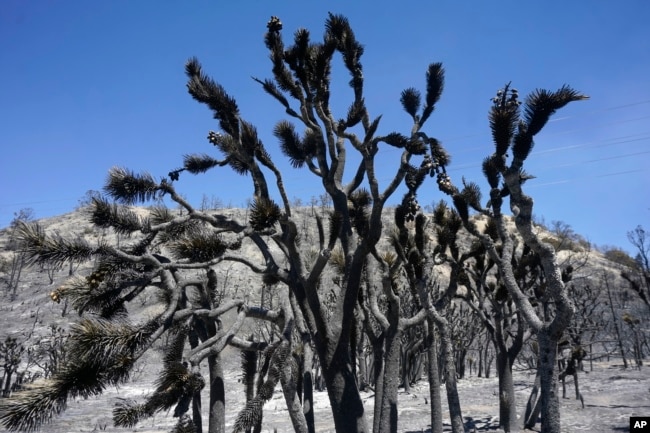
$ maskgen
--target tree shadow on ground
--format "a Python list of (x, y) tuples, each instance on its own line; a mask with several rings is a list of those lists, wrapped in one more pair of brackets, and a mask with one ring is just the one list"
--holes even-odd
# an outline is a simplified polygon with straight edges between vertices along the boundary
[[(464, 417), (465, 420), (464, 425), (465, 431), (469, 432), (480, 431), (495, 431), (500, 430), (498, 418), (496, 417), (487, 416), (482, 418)], [(426, 429), (405, 431), (404, 433), (431, 433), (431, 427)], [(451, 424), (445, 423), (444, 422), (443, 427), (444, 431), (451, 431)]]

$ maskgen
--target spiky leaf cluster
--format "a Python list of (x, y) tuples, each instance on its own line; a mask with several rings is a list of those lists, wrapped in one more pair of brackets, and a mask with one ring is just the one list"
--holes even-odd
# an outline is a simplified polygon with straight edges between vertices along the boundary
[(56, 267), (61, 267), (67, 262), (83, 263), (91, 259), (93, 255), (99, 254), (100, 256), (104, 251), (106, 245), (102, 243), (97, 247), (92, 246), (82, 238), (78, 238), (70, 240), (57, 235), (52, 236), (47, 234), (41, 225), (35, 222), (31, 223), (19, 221), (17, 227), (17, 236), (21, 243), (21, 251), (24, 252), (27, 262), (31, 264), (50, 264)]
[[(480, 203), (481, 199), (481, 192), (479, 187), (476, 183), (472, 182), (468, 182), (463, 178), (462, 180), (464, 188), (460, 193), (460, 196), (465, 203), (469, 206), (475, 210), (480, 212), (483, 209)], [(456, 203), (456, 201), (453, 202)]]
[(170, 244), (169, 248), (174, 258), (179, 259), (185, 259), (194, 263), (207, 262), (221, 256), (228, 249), (229, 245), (220, 234), (212, 233), (206, 233), (199, 232), (186, 235)]
[(416, 89), (411, 87), (402, 91), (400, 99), (401, 104), (405, 111), (415, 119), (420, 108), (421, 100), (421, 93)]
[(77, 276), (70, 278), (60, 287), (56, 290), (57, 298), (64, 297), (68, 298), (73, 309), (81, 315), (87, 312), (95, 313), (105, 318), (110, 318), (116, 315), (120, 315), (126, 312), (124, 304), (137, 296), (151, 281), (156, 276), (155, 272), (147, 272), (143, 265), (120, 261), (114, 258), (106, 258), (99, 262), (91, 274), (85, 277)]
[(500, 89), (492, 100), (493, 104), (492, 108), (489, 113), (489, 121), (495, 147), (495, 152), (497, 156), (504, 157), (510, 145), (515, 132), (519, 114), (519, 106), (521, 103), (518, 99), (518, 91), (515, 89), (510, 89), (510, 84), (507, 84), (504, 89)]
[(363, 86), (363, 76), (362, 67), (360, 60), (364, 52), (363, 45), (358, 42), (347, 18), (342, 15), (330, 14), (325, 24), (326, 32), (325, 40), (335, 41), (337, 50), (341, 53), (345, 65), (351, 76), (349, 84), (355, 93), (355, 99), (360, 99)]
[(191, 96), (197, 101), (207, 105), (213, 112), (214, 118), (218, 120), (221, 128), (225, 132), (236, 139), (239, 139), (239, 110), (236, 101), (226, 92), (224, 88), (204, 73), (198, 59), (192, 58), (187, 61), (185, 67), (185, 71), (188, 78), (187, 89)]
[(248, 401), (245, 406), (238, 415), (235, 422), (233, 431), (234, 433), (246, 431), (256, 425), (261, 418), (264, 404), (272, 398), (274, 390), (281, 376), (281, 369), (285, 367), (287, 362), (293, 362), (291, 355), (290, 346), (288, 341), (284, 340), (278, 344), (271, 346), (267, 350), (271, 351), (268, 373), (266, 379), (262, 385), (258, 387), (258, 393), (254, 398)]
[(153, 394), (142, 404), (132, 401), (123, 401), (117, 404), (113, 412), (113, 419), (116, 426), (127, 427), (133, 427), (139, 422), (152, 416), (159, 411), (167, 410), (180, 403), (184, 396), (203, 387), (201, 378), (190, 379), (191, 375), (186, 366), (181, 363), (184, 347), (187, 337), (186, 329), (173, 329), (169, 343), (165, 348), (163, 359), (163, 368), (156, 382), (157, 387)]
[(419, 124), (423, 124), (434, 110), (436, 104), (440, 98), (444, 87), (444, 69), (442, 63), (436, 62), (438, 63), (431, 63), (428, 67), (426, 75), (427, 89), (426, 93), (425, 104)]
[(385, 136), (381, 137), (380, 141), (382, 141), (392, 146), (399, 148), (405, 148), (407, 144), (409, 139), (405, 136), (396, 132), (393, 132)]
[(196, 433), (197, 429), (189, 415), (183, 415), (179, 420), (170, 433)]
[(254, 394), (255, 382), (255, 377), (257, 372), (258, 366), (258, 355), (256, 351), (241, 351), (241, 361), (242, 381), (244, 385), (245, 389), (246, 397), (250, 396)]
[(368, 190), (362, 188), (352, 193), (349, 197), (349, 212), (353, 225), (359, 234), (363, 235), (367, 231), (368, 217), (368, 208), (372, 202), (372, 198)]
[(306, 134), (302, 140), (295, 130), (295, 126), (289, 122), (285, 121), (280, 121), (275, 127), (273, 132), (275, 137), (279, 139), (282, 152), (288, 157), (291, 164), (294, 168), (301, 168), (305, 163), (313, 158), (315, 151), (315, 142), (311, 134)]
[(251, 207), (250, 222), (251, 226), (257, 231), (262, 231), (271, 228), (280, 218), (282, 213), (280, 207), (271, 200), (263, 197), (256, 197)]
[(458, 249), (456, 243), (458, 232), (461, 228), (463, 224), (461, 217), (456, 211), (449, 209), (445, 203), (440, 201), (434, 210), (434, 222), (436, 226), (436, 235), (437, 245), (435, 249), (437, 253), (442, 253), (449, 248), (455, 260), (458, 258)]
[[(341, 229), (343, 224), (343, 216), (338, 212), (334, 211), (329, 213), (329, 230), (328, 245), (334, 245), (340, 234)], [(319, 234), (323, 232), (323, 229), (319, 227)], [(322, 240), (321, 238), (321, 243), (325, 242), (324, 241), (324, 235)], [(322, 225), (318, 219), (319, 226)]]
[(119, 167), (112, 167), (109, 172), (104, 188), (105, 192), (112, 198), (117, 201), (127, 205), (132, 205), (155, 199), (161, 190), (161, 186), (154, 179), (150, 174), (146, 173), (137, 174), (127, 169)]
[(103, 372), (101, 376), (105, 378), (115, 377), (109, 383), (116, 383), (125, 378), (133, 361), (133, 356), (138, 349), (148, 342), (149, 338), (159, 325), (156, 319), (141, 326), (135, 326), (127, 323), (114, 320), (110, 321), (98, 318), (85, 318), (71, 327), (68, 350), (72, 359), (76, 362), (84, 364)]
[(225, 161), (237, 174), (244, 175), (250, 171), (250, 167), (252, 163), (252, 156), (242, 153), (238, 140), (227, 134), (221, 134), (210, 130), (208, 136), (208, 141), (218, 148), (221, 152), (227, 156)]
[(188, 171), (193, 174), (198, 174), (206, 172), (213, 167), (218, 166), (222, 164), (222, 162), (206, 154), (189, 154), (183, 156), (184, 164), (183, 162), (184, 169)]
[(72, 327), (66, 348), (69, 355), (64, 363), (50, 380), (40, 382), (31, 386), (25, 391), (17, 393), (13, 399), (2, 402), (0, 421), (4, 426), (11, 430), (33, 431), (66, 409), (68, 398), (87, 398), (102, 393), (107, 386), (123, 383), (127, 379), (133, 364), (135, 352), (146, 342), (158, 324), (154, 321), (138, 327), (122, 323), (109, 322), (101, 319), (84, 319)]
[(489, 114), (490, 126), (495, 147), (495, 153), (483, 162), (483, 170), (492, 188), (496, 188), (498, 181), (498, 172), (505, 170), (506, 151), (512, 147), (513, 161), (519, 167), (528, 156), (534, 145), (533, 138), (543, 127), (557, 110), (570, 102), (588, 98), (566, 85), (554, 92), (538, 89), (527, 97), (523, 106), (523, 116), (520, 110), (521, 103), (518, 99), (518, 92), (507, 84), (503, 89), (499, 90), (495, 98)]
[(132, 427), (142, 420), (152, 416), (157, 412), (170, 410), (175, 405), (173, 417), (182, 417), (188, 410), (193, 396), (206, 385), (200, 374), (190, 372), (186, 366), (178, 361), (171, 363), (166, 363), (156, 383), (156, 389), (143, 405), (125, 401), (118, 404), (113, 412), (113, 420), (116, 426), (123, 427)]
[(334, 269), (337, 275), (341, 276), (345, 275), (346, 271), (346, 264), (345, 255), (342, 249), (337, 248), (331, 252), (329, 263)]
[(135, 212), (123, 206), (119, 206), (115, 203), (111, 204), (106, 200), (100, 197), (96, 197), (92, 199), (93, 206), (91, 216), (91, 221), (95, 226), (103, 228), (112, 228), (116, 233), (124, 235), (130, 235), (135, 232), (142, 231), (148, 222), (142, 220)]
[(501, 174), (501, 170), (505, 169), (504, 158), (498, 156), (493, 154), (492, 156), (489, 156), (484, 159), (482, 165), (482, 169), (483, 173), (487, 180), (491, 188), (498, 188), (500, 180)]
[(268, 31), (265, 36), (265, 43), (270, 52), (270, 56), (273, 66), (273, 81), (255, 79), (263, 86), (264, 90), (282, 104), (288, 114), (297, 118), (305, 114), (304, 110), (300, 116), (290, 106), (284, 93), (288, 94), (302, 105), (310, 110), (317, 103), (326, 114), (329, 110), (331, 64), (334, 53), (338, 51), (341, 55), (345, 66), (351, 76), (350, 85), (354, 91), (354, 100), (348, 109), (347, 117), (338, 121), (338, 127), (343, 129), (354, 126), (367, 118), (367, 113), (363, 96), (363, 74), (360, 60), (363, 53), (363, 47), (357, 40), (347, 19), (340, 15), (330, 14), (326, 21), (323, 42), (313, 43), (310, 39), (310, 32), (304, 29), (299, 29), (294, 33), (293, 44), (285, 47), (281, 33), (281, 21), (275, 16), (267, 24)]

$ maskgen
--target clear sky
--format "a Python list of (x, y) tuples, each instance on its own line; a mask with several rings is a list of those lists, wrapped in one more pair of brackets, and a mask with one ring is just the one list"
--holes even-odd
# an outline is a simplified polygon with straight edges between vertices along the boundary
[[(429, 62), (444, 62), (447, 86), (424, 131), (442, 141), (453, 157), (449, 173), (457, 183), (464, 176), (487, 188), (480, 169), (481, 160), (492, 151), (487, 119), (491, 96), (509, 80), (524, 95), (536, 88), (556, 89), (566, 83), (592, 97), (588, 101), (572, 103), (559, 112), (538, 137), (526, 171), (538, 177), (525, 184), (535, 200), (535, 214), (549, 222), (561, 219), (597, 245), (615, 245), (631, 250), (625, 233), (640, 224), (650, 229), (650, 25), (650, 2), (643, 0), (614, 2), (605, 0), (524, 2), (520, 1), (219, 1), (213, 0), (173, 1), (1, 0), (0, 9), (0, 227), (6, 226), (20, 208), (31, 207), (39, 218), (72, 211), (87, 190), (101, 190), (109, 168), (116, 165), (162, 177), (182, 164), (182, 154), (216, 151), (205, 139), (209, 130), (219, 130), (209, 110), (192, 99), (185, 89), (184, 62), (196, 55), (208, 73), (237, 99), (243, 117), (255, 124), (269, 152), (280, 157), (272, 126), (287, 115), (250, 77), (271, 78), (270, 65), (263, 38), (271, 14), (281, 18), (287, 43), (299, 26), (311, 30), (313, 40), (320, 40), (328, 10), (348, 17), (366, 51), (363, 59), (366, 101), (372, 116), (384, 115), (378, 132), (410, 132), (410, 117), (400, 109), (400, 91), (411, 86), (424, 90), (424, 75)], [(251, 182), (223, 167), (201, 176), (182, 175), (177, 187), (197, 206), (205, 193), (233, 206), (243, 206), (252, 193)], [(289, 198), (299, 197), (305, 202), (321, 193), (308, 170), (296, 170), (283, 162)], [(341, 118), (351, 98), (347, 74), (337, 62), (332, 76), (338, 83), (331, 95)], [(380, 180), (389, 180), (399, 154), (388, 146), (382, 153)], [(443, 198), (432, 181), (424, 186), (419, 197), (423, 206)], [(397, 203), (403, 190), (393, 196)]]

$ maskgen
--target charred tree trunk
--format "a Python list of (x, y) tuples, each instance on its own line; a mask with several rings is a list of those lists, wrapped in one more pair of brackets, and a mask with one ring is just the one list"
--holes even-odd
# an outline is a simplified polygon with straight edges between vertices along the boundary
[(366, 424), (364, 408), (357, 385), (355, 376), (352, 368), (349, 347), (344, 350), (339, 350), (340, 355), (335, 355), (327, 367), (323, 369), (323, 374), (332, 410), (335, 428), (337, 432), (363, 433), (368, 432)]
[(435, 334), (435, 325), (433, 319), (427, 318), (427, 332), (428, 330), (427, 341), (428, 369), (429, 391), (431, 410), (431, 433), (443, 433), (442, 412), (442, 400), (440, 390), (440, 375), (438, 361), (438, 352), (437, 347), (438, 343)]
[(533, 429), (537, 422), (539, 415), (541, 407), (541, 397), (539, 392), (541, 384), (541, 372), (538, 368), (536, 375), (533, 387), (530, 394), (527, 404), (524, 416), (524, 428), (529, 429)]
[(447, 398), (453, 433), (460, 433), (464, 432), (464, 427), (460, 402), (457, 389), (457, 385), (454, 354), (451, 339), (448, 321), (437, 312), (433, 316), (440, 334), (441, 342), (441, 349), (443, 357), (444, 369), (444, 377), (447, 395)]
[(209, 433), (225, 433), (226, 430), (225, 425), (225, 397), (224, 374), (221, 362), (221, 356), (218, 352), (217, 354), (208, 356), (208, 361), (210, 385), (210, 402), (208, 426)]
[(303, 337), (303, 377), (302, 382), (303, 398), (302, 402), (305, 419), (307, 423), (308, 433), (315, 433), (313, 399), (313, 375), (312, 371), (313, 355), (311, 345), (307, 335), (307, 342)]
[(498, 351), (496, 358), (497, 362), (497, 366), (499, 387), (499, 409), (500, 425), (506, 433), (512, 431), (516, 431), (517, 419), (515, 396), (512, 372), (512, 360), (508, 353), (503, 351)]
[[(390, 327), (386, 331), (386, 350), (384, 360), (384, 369), (383, 376), (380, 380), (383, 382), (381, 398), (379, 401), (381, 407), (380, 411), (379, 428), (378, 433), (396, 433), (397, 429), (398, 413), (397, 414), (398, 395), (401, 341), (400, 336), (401, 333), (398, 325), (399, 317), (399, 306), (392, 304), (390, 308), (391, 312), (388, 314), (390, 323)], [(375, 400), (376, 404), (379, 400)]]
[(538, 335), (539, 349), (540, 353), (538, 369), (540, 370), (541, 407), (542, 423), (542, 433), (554, 433), (560, 431), (560, 409), (556, 369), (556, 360), (558, 339), (548, 334), (547, 330), (542, 330)]
[(195, 433), (203, 433), (202, 420), (202, 412), (201, 395), (200, 391), (196, 391), (192, 399), (192, 421), (194, 428)]

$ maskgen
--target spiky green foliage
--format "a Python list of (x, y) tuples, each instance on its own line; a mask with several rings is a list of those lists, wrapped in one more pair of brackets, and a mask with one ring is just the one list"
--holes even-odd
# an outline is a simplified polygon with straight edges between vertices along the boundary
[(96, 197), (92, 199), (92, 207), (91, 220), (95, 226), (105, 228), (113, 228), (117, 234), (130, 235), (135, 232), (141, 231), (146, 226), (147, 222), (142, 220), (135, 212), (125, 207), (110, 203), (106, 200), (100, 197)]
[(72, 240), (64, 238), (58, 235), (48, 235), (40, 224), (20, 221), (17, 225), (17, 237), (21, 243), (21, 250), (25, 253), (25, 257), (28, 263), (33, 264), (50, 264), (56, 267), (61, 267), (67, 262), (83, 263), (91, 259), (93, 255), (98, 254), (102, 255), (107, 244), (101, 243), (96, 247), (92, 246), (82, 238), (77, 238)]
[(437, 241), (436, 252), (443, 252), (449, 247), (453, 256), (456, 260), (458, 251), (456, 243), (458, 232), (463, 225), (462, 216), (459, 216), (459, 213), (449, 208), (441, 201), (434, 210), (434, 222), (436, 226), (435, 230)]
[(279, 206), (271, 200), (263, 197), (256, 197), (252, 204), (250, 218), (250, 224), (255, 230), (260, 231), (270, 228), (278, 221), (281, 216), (281, 210)]
[(187, 61), (185, 68), (186, 74), (188, 78), (187, 89), (191, 96), (197, 101), (207, 105), (213, 112), (215, 119), (219, 120), (219, 124), (222, 130), (237, 140), (239, 137), (239, 110), (236, 101), (226, 92), (224, 88), (204, 73), (198, 59), (192, 58)]
[(491, 218), (489, 218), (484, 228), (484, 234), (488, 235), (493, 241), (497, 241), (499, 237), (497, 224), (495, 220)]
[(192, 219), (174, 220), (175, 218), (167, 208), (161, 207), (154, 207), (150, 214), (149, 221), (153, 226), (169, 222), (173, 223), (166, 227), (164, 231), (158, 232), (158, 241), (165, 243), (172, 242), (182, 238), (195, 236), (201, 233), (204, 229), (203, 223), (197, 219)]
[(426, 175), (426, 171), (415, 167), (409, 164), (406, 169), (405, 183), (410, 193), (416, 193), (416, 192), (422, 184), (424, 180)]
[(26, 390), (16, 395), (11, 399), (4, 399), (0, 400), (0, 423), (9, 431), (17, 431), (32, 432), (37, 430), (44, 424), (48, 423), (54, 415), (60, 414), (67, 406), (67, 396), (64, 392), (60, 392), (60, 381), (50, 381), (48, 382), (41, 381), (30, 385)]
[(109, 170), (108, 177), (104, 187), (105, 192), (113, 199), (124, 204), (131, 205), (148, 201), (157, 198), (158, 194), (161, 190), (160, 186), (149, 173), (145, 173), (137, 174), (127, 169), (119, 167), (114, 167)]
[(411, 137), (408, 141), (406, 145), (406, 149), (411, 153), (415, 155), (424, 155), (428, 149), (427, 143), (424, 138), (420, 134), (415, 136)]

